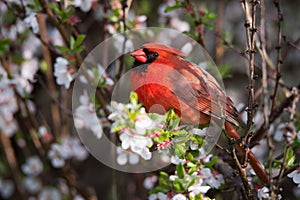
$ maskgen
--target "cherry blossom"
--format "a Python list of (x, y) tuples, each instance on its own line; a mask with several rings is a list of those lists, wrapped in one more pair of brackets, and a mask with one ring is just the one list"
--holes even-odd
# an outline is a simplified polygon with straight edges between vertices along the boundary
[(171, 163), (177, 165), (181, 163), (182, 164), (186, 163), (186, 160), (184, 159), (180, 159), (176, 154), (175, 156), (171, 156)]
[(225, 183), (222, 174), (214, 174), (210, 172), (212, 171), (208, 168), (203, 168), (200, 170), (201, 178), (203, 178), (205, 182), (206, 183), (212, 187), (214, 188), (218, 188), (223, 184)]
[(22, 170), (24, 174), (29, 175), (36, 176), (40, 174), (43, 170), (43, 164), (39, 158), (38, 156), (34, 156), (30, 157), (26, 159), (26, 163), (22, 165)]
[(51, 148), (48, 153), (48, 157), (51, 159), (51, 163), (53, 167), (58, 168), (60, 168), (64, 166), (65, 164), (65, 159), (67, 159), (69, 155), (61, 145), (57, 144), (53, 144), (52, 143)]
[(257, 197), (261, 199), (264, 198), (265, 199), (269, 199), (270, 197), (269, 192), (269, 188), (265, 187), (264, 187), (258, 190), (258, 192)]
[(187, 200), (186, 196), (185, 196), (182, 194), (177, 194), (171, 198), (173, 199), (171, 200)]
[(149, 190), (153, 188), (158, 179), (158, 177), (154, 175), (149, 177), (148, 177), (144, 179), (143, 185), (145, 189)]
[(289, 178), (293, 178), (292, 179), (295, 184), (298, 184), (298, 188), (300, 188), (300, 168), (297, 169), (293, 171), (287, 175)]
[(202, 178), (200, 178), (194, 183), (196, 184), (194, 184), (188, 188), (189, 193), (190, 191), (189, 195), (192, 196), (194, 196), (200, 194), (205, 194), (210, 188), (211, 190), (211, 187), (206, 185), (204, 185), (204, 182)]
[(125, 151), (123, 148), (119, 147), (117, 147), (117, 155), (118, 153), (117, 159), (117, 163), (120, 165), (124, 165), (128, 162), (130, 163), (128, 164), (134, 165), (138, 163), (139, 161), (139, 156), (135, 153), (129, 151)]
[(95, 136), (99, 139), (102, 137), (103, 129), (102, 131), (102, 126), (99, 119), (97, 118), (94, 106), (94, 102), (91, 101), (88, 95), (87, 91), (84, 91), (83, 95), (80, 96), (79, 100), (81, 105), (75, 109), (75, 116), (74, 121), (76, 128), (80, 129), (85, 128), (86, 128), (92, 131)]
[(152, 130), (156, 125), (156, 123), (151, 119), (150, 118), (146, 113), (142, 113), (141, 115), (137, 116), (135, 124), (135, 128), (137, 133), (141, 135), (144, 135), (146, 132), (146, 130)]
[(38, 130), (38, 132), (39, 136), (44, 140), (42, 141), (49, 142), (52, 138), (51, 132), (50, 134), (49, 132), (45, 126), (40, 126)]
[(62, 199), (62, 196), (58, 189), (57, 189), (53, 187), (45, 187), (45, 189), (44, 187), (40, 193), (39, 192), (38, 199), (41, 200), (55, 200)]
[(24, 187), (26, 188), (28, 192), (34, 194), (40, 191), (42, 187), (42, 184), (39, 178), (35, 177), (34, 177), (29, 176), (24, 178), (23, 183)]
[(72, 0), (72, 2), (75, 7), (79, 7), (83, 12), (87, 12), (91, 10), (92, 6), (93, 3), (97, 1), (95, 0)]
[(146, 137), (138, 135), (136, 135), (130, 131), (129, 130), (122, 131), (124, 132), (120, 134), (120, 139), (122, 143), (121, 145), (123, 149), (127, 149), (129, 148), (134, 152), (138, 154), (144, 158), (144, 159), (149, 160), (151, 157), (151, 153), (149, 150), (148, 146), (152, 146), (153, 142), (152, 142), (151, 138)]
[(161, 192), (159, 192), (155, 194), (151, 194), (148, 198), (148, 200), (167, 200), (168, 199), (167, 195)]
[[(89, 79), (90, 79), (96, 82), (97, 81), (104, 84), (108, 86), (110, 86), (114, 85), (114, 81), (109, 77), (105, 70), (102, 66), (103, 65), (97, 64), (97, 73), (96, 73), (90, 69), (87, 70), (87, 75), (88, 73)], [(83, 83), (87, 84), (87, 83), (91, 84), (90, 81), (88, 81), (84, 75), (81, 75), (79, 78), (79, 80)], [(99, 79), (100, 77), (100, 81)]]
[(15, 75), (14, 79), (16, 82), (16, 88), (19, 94), (23, 96), (25, 96), (26, 92), (28, 94), (32, 92), (33, 88), (32, 84), (31, 83), (35, 82), (35, 78), (34, 77), (39, 68), (37, 59), (30, 59), (30, 60), (23, 62), (20, 68), (21, 68), (20, 73), (16, 74)]
[(81, 145), (80, 140), (76, 137), (67, 137), (62, 139), (62, 143), (61, 145), (63, 149), (66, 154), (65, 158), (67, 159), (74, 158), (79, 161), (83, 161), (84, 160), (88, 157), (88, 153), (86, 149)]
[(64, 85), (67, 90), (70, 86), (70, 84), (73, 79), (72, 75), (68, 66), (69, 64), (69, 63), (65, 58), (59, 57), (57, 58), (56, 59), (56, 63), (54, 65), (54, 75), (56, 78), (56, 83), (59, 85)]
[[(133, 49), (133, 44), (132, 40), (128, 39), (126, 39), (126, 42), (124, 36), (119, 34), (114, 36), (115, 41), (114, 44), (115, 49), (119, 52), (117, 53), (120, 54), (126, 53), (133, 50), (134, 48)], [(125, 41), (125, 47), (123, 52), (123, 48), (123, 47)], [(121, 46), (122, 48), (120, 48)]]
[(14, 183), (13, 185), (13, 181), (9, 180), (6, 180), (0, 179), (0, 196), (4, 198), (4, 199), (8, 199), (13, 195), (15, 188)]
[(25, 26), (27, 27), (31, 27), (33, 32), (33, 33), (37, 34), (39, 31), (39, 25), (37, 21), (36, 14), (37, 13), (32, 13), (28, 15), (24, 20)]

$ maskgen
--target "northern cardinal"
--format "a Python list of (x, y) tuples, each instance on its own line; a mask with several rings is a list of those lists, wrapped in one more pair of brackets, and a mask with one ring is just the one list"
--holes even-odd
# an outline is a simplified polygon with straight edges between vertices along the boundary
[[(131, 87), (138, 95), (139, 99), (148, 111), (164, 114), (168, 110), (173, 109), (176, 114), (181, 117), (182, 123), (205, 125), (209, 124), (212, 119), (225, 119), (224, 126), (225, 132), (228, 137), (238, 140), (240, 136), (236, 129), (238, 116), (237, 111), (232, 101), (221, 88), (213, 76), (201, 68), (185, 59), (186, 54), (176, 48), (156, 43), (143, 44), (141, 48), (134, 51), (130, 54), (135, 60), (130, 79)], [(265, 183), (269, 182), (268, 177), (261, 165), (252, 152), (248, 150), (248, 159), (250, 164), (261, 181)], [(239, 144), (235, 144), (236, 148), (245, 156), (245, 150)]]

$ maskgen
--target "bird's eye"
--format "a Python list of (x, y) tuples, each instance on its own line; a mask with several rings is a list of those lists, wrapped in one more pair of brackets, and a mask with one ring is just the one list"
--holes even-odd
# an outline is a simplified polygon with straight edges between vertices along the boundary
[(156, 52), (155, 51), (153, 55), (156, 57), (158, 57), (160, 55)]

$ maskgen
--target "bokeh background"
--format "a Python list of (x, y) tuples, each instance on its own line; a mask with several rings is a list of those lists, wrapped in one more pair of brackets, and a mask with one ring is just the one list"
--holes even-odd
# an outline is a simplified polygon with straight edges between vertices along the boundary
[[(148, 191), (144, 186), (144, 178), (158, 173), (140, 174), (119, 172), (106, 166), (85, 152), (79, 141), (75, 141), (77, 136), (71, 112), (72, 77), (68, 88), (63, 84), (57, 82), (58, 76), (53, 75), (58, 57), (65, 57), (73, 67), (70, 71), (78, 69), (78, 65), (94, 47), (115, 33), (121, 33), (125, 30), (147, 27), (167, 27), (185, 33), (204, 44), (206, 49), (220, 69), (227, 93), (241, 111), (247, 105), (249, 73), (247, 55), (247, 39), (245, 30), (245, 16), (240, 1), (229, 0), (219, 1), (185, 1), (193, 7), (181, 7), (165, 10), (177, 4), (175, 0), (130, 0), (126, 1), (80, 0), (41, 1), (37, 0), (0, 0), (0, 55), (1, 77), (7, 77), (12, 80), (17, 77), (25, 78), (25, 80), (0, 85), (0, 100), (8, 95), (8, 99), (0, 104), (1, 115), (0, 125), (1, 143), (0, 166), (0, 183), (1, 199), (83, 199), (84, 194), (91, 194), (90, 199), (112, 200), (121, 199), (132, 200), (147, 199)], [(265, 9), (264, 16), (258, 11), (257, 16), (257, 35), (261, 33), (261, 19), (265, 18), (265, 44), (268, 57), (276, 65), (279, 45), (282, 59), (280, 88), (276, 100), (278, 105), (289, 95), (291, 88), (300, 84), (300, 72), (299, 68), (300, 58), (300, 1), (279, 1), (282, 16), (281, 27), (281, 45), (278, 44), (278, 10), (273, 1), (258, 1)], [(107, 73), (113, 83), (105, 82), (103, 99), (107, 104), (110, 100), (110, 92), (121, 74), (129, 69), (133, 60), (126, 54), (125, 58), (111, 65)], [(34, 155), (38, 156), (43, 164), (42, 170), (36, 169), (42, 186), (32, 193), (25, 184), (33, 185), (37, 182), (25, 183), (24, 163)], [(64, 138), (73, 138), (72, 142), (68, 141), (73, 154), (69, 156), (62, 168), (56, 169), (53, 165), (55, 155), (49, 157), (49, 151), (53, 150), (53, 144), (61, 145), (66, 143)], [(284, 178), (281, 183), (283, 199), (300, 199), (300, 190), (291, 178)], [(255, 82), (255, 91), (260, 90), (262, 83), (262, 71), (259, 53), (255, 53), (255, 73), (258, 77)], [(274, 123), (272, 135), (276, 135), (276, 127), (289, 122), (290, 113), (286, 111)], [(263, 121), (262, 106), (262, 98), (259, 94), (257, 100), (259, 106), (256, 112), (254, 121), (257, 125)], [(17, 107), (10, 113), (13, 125), (8, 126), (9, 120), (6, 115), (9, 98), (15, 98)], [(78, 44), (83, 50), (69, 48), (70, 37), (77, 38), (81, 34), (85, 35), (85, 39)], [(217, 195), (217, 199), (239, 199), (234, 192), (225, 190)], [(268, 67), (270, 94), (273, 90), (276, 66)], [(253, 150), (262, 161), (267, 157), (266, 149), (257, 145)], [(299, 131), (299, 102), (295, 107), (296, 115), (293, 122), (297, 125), (294, 132)], [(275, 146), (279, 148), (275, 155), (279, 155), (285, 145), (283, 141), (275, 141)], [(43, 4), (55, 14), (55, 19), (62, 25), (57, 25)], [(124, 65), (119, 74), (114, 68), (122, 61)], [(7, 85), (12, 88), (12, 97), (7, 94)], [(64, 29), (66, 37), (61, 33), (58, 27)], [(168, 167), (164, 171), (170, 172), (175, 169)], [(246, 115), (242, 112), (240, 116), (246, 119)], [(267, 146), (266, 141), (262, 140), (261, 144)], [(54, 193), (49, 187), (58, 189)], [(47, 188), (46, 195), (40, 194)], [(109, 133), (109, 127), (104, 130)], [(226, 144), (223, 139), (220, 144)], [(281, 128), (277, 132), (284, 132)], [(296, 158), (296, 165), (300, 158)], [(57, 196), (56, 192), (63, 194)], [(53, 153), (59, 154), (59, 150)]]

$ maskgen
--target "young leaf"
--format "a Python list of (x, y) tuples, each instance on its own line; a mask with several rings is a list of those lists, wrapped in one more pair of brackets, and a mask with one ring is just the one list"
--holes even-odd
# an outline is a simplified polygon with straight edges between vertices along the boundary
[(292, 166), (294, 165), (294, 162), (296, 158), (295, 156), (292, 148), (288, 148), (287, 150), (286, 161), (287, 166), (291, 167)]
[(75, 48), (79, 47), (82, 43), (86, 36), (84, 34), (80, 34), (77, 38), (75, 42), (74, 47)]
[(185, 171), (183, 166), (180, 162), (176, 167), (177, 174), (180, 179), (184, 178)]

